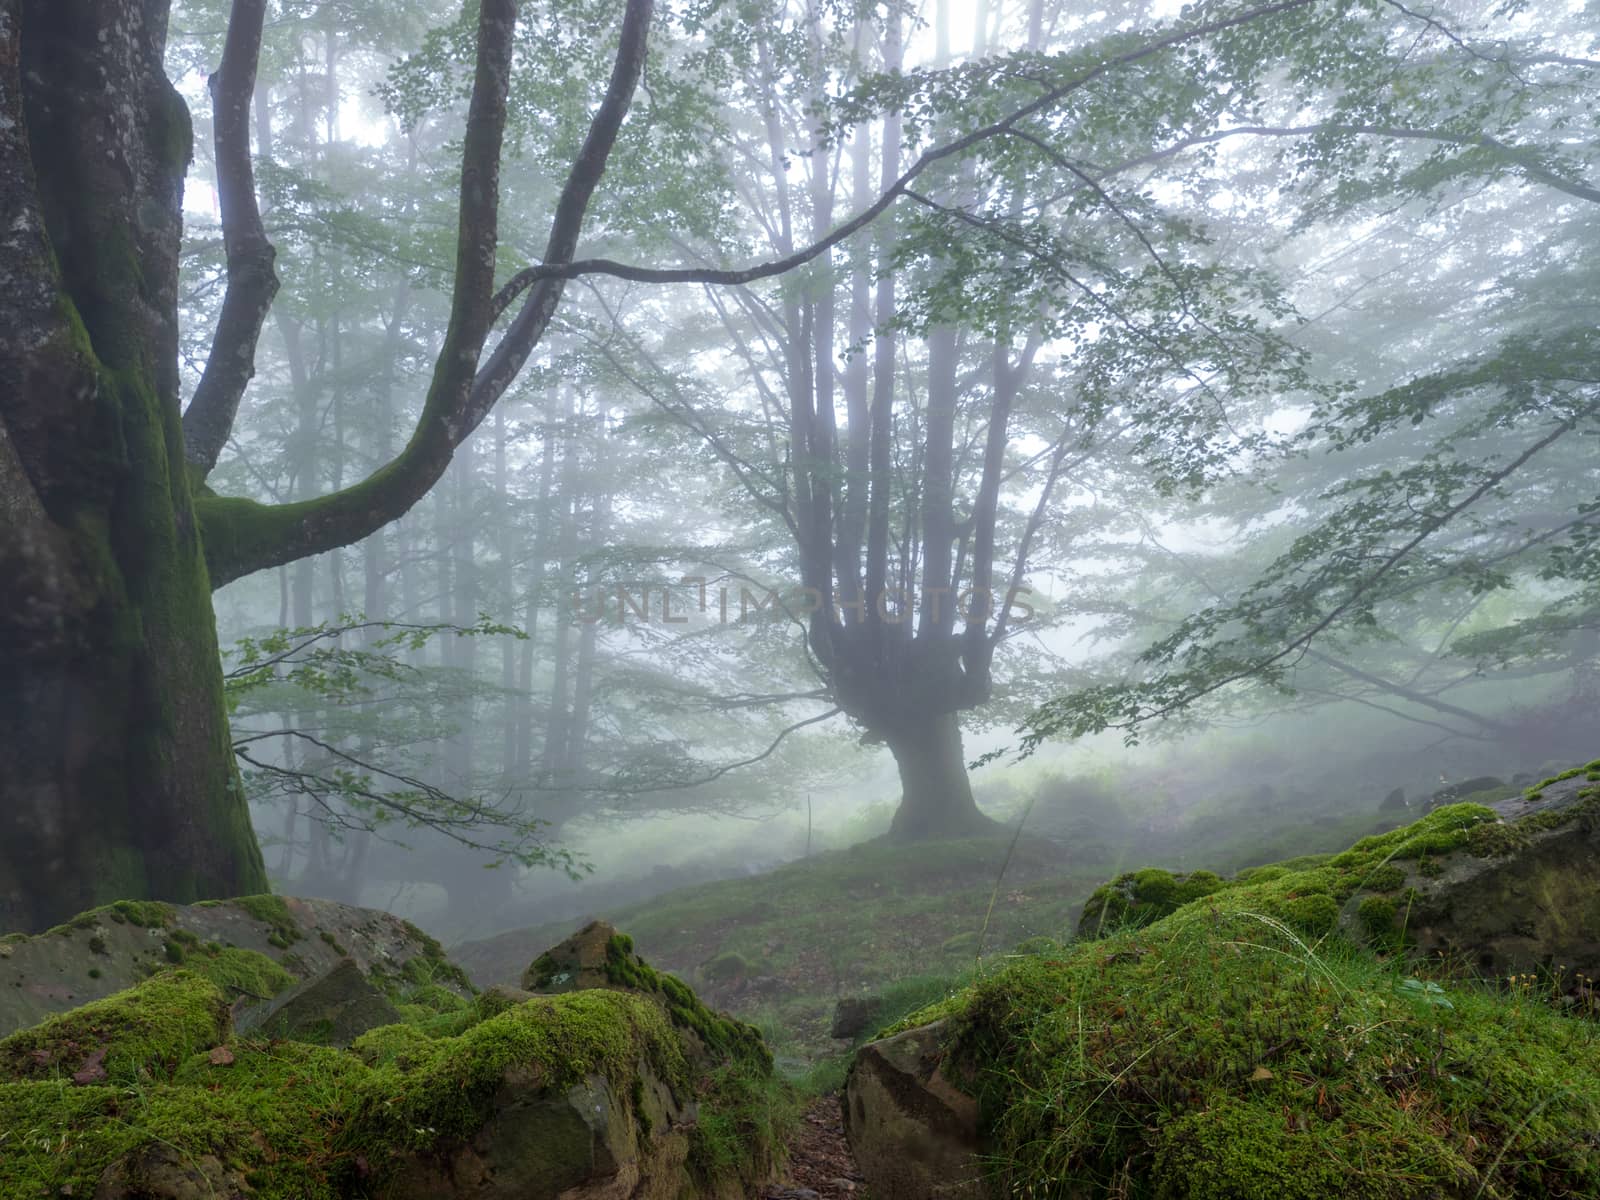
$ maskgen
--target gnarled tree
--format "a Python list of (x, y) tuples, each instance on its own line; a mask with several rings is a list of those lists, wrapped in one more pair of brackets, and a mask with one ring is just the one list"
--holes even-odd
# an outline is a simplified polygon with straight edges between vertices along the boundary
[[(498, 178), (516, 11), (514, 0), (484, 0), (478, 18), (476, 58), (462, 154), (459, 223), (451, 315), (420, 420), (401, 454), (357, 485), (318, 499), (272, 506), (215, 496), (204, 483), (229, 433), (277, 282), (254, 196), (247, 117), (262, 34), (265, 0), (234, 3), (222, 66), (213, 78), (219, 193), (228, 252), (228, 290), (202, 382), (179, 419), (177, 274), (183, 179), (192, 153), (189, 112), (163, 70), (169, 4), (145, 0), (6, 1), (0, 8), (0, 210), (6, 232), (1, 268), (10, 307), (0, 339), (0, 558), (11, 600), (0, 615), (0, 927), (33, 929), (110, 898), (146, 896), (183, 900), (264, 890), (267, 883), (229, 746), (210, 590), (232, 578), (356, 541), (403, 513), (438, 481), (454, 451), (482, 420), (544, 334), (564, 287), (559, 276), (538, 282), (484, 362), (484, 340), (507, 301), (494, 292)], [(609, 87), (561, 192), (543, 262), (571, 262), (586, 209), (641, 74), (652, 3), (635, 0), (626, 9)]]

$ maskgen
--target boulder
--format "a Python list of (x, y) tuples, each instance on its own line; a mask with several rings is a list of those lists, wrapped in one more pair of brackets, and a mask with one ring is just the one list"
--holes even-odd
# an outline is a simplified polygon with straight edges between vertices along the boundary
[(1140, 871), (1125, 873), (1097, 889), (1085, 904), (1077, 926), (1077, 936), (1081, 939), (1098, 938), (1128, 927), (1148, 924), (1170, 914), (1189, 902), (1214, 893), (1224, 886), (1224, 881), (1214, 873), (1202, 870), (1189, 873), (1174, 873), (1158, 868), (1148, 868)]
[(295, 986), (262, 1003), (234, 1012), (235, 1029), (242, 1034), (254, 1033), (281, 1040), (294, 1040), (344, 1048), (370, 1029), (401, 1023), (401, 1015), (387, 997), (363, 974), (353, 959), (346, 958), (331, 970)]
[(1389, 812), (1404, 811), (1409, 807), (1404, 787), (1397, 787), (1390, 791), (1381, 802), (1379, 808), (1379, 812)]
[(872, 996), (840, 998), (836, 1003), (830, 1029), (830, 1036), (837, 1039), (853, 1040), (868, 1030), (882, 1005), (882, 997)]
[[(1255, 868), (1136, 928), (1011, 964), (939, 1007), (945, 1020), (871, 1043), (859, 1051), (845, 1084), (847, 1135), (875, 1200), (998, 1195), (1236, 1197), (1469, 1200), (1488, 1195), (1600, 1195), (1600, 1027), (1567, 1014), (1592, 1011), (1593, 992), (1549, 993), (1542, 982), (1503, 995), (1407, 964), (1405, 954), (1441, 952), (1470, 974), (1521, 974), (1543, 967), (1600, 975), (1600, 760), (1522, 794), (1440, 807), (1402, 828), (1361, 839), (1344, 851)], [(1171, 904), (1184, 880), (1164, 872), (1138, 872), (1105, 896), (1155, 907)], [(1324, 941), (1340, 929), (1383, 957)]]
[(612, 941), (618, 936), (616, 929), (605, 921), (597, 920), (588, 923), (576, 933), (537, 957), (523, 973), (521, 979), (521, 987), (530, 993), (554, 994), (590, 988), (611, 986), (613, 982), (608, 971), (608, 958)]
[(432, 983), (468, 998), (473, 992), (464, 973), (446, 958), (438, 942), (410, 923), (387, 913), (324, 900), (271, 896), (257, 896), (179, 906), (154, 901), (122, 901), (83, 913), (66, 924), (36, 936), (8, 935), (0, 939), (0, 1037), (81, 1005), (133, 987), (157, 970), (180, 966), (208, 976), (245, 1007), (263, 1001), (296, 982), (322, 977), (348, 958), (381, 990)]
[[(1477, 827), (1466, 848), (1431, 858), (1395, 862), (1407, 872), (1394, 906), (1396, 926), (1417, 953), (1439, 956), (1469, 972), (1500, 978), (1512, 973), (1565, 967), (1566, 976), (1600, 977), (1600, 842), (1600, 771), (1590, 770), (1548, 783), (1532, 793), (1507, 798), (1489, 805), (1502, 819)], [(1361, 926), (1360, 904), (1347, 905), (1342, 921), (1348, 929)]]
[(93, 1194), (93, 1200), (245, 1200), (253, 1194), (240, 1173), (226, 1168), (215, 1156), (207, 1154), (196, 1157), (181, 1155), (172, 1147), (159, 1143), (141, 1147), (119, 1158), (101, 1175)]
[(688, 1182), (685, 1166), (690, 1146), (686, 1128), (692, 1115), (663, 1081), (641, 1062), (632, 1098), (620, 1096), (604, 1075), (592, 1074), (554, 1095), (539, 1086), (539, 1079), (520, 1067), (508, 1070), (498, 1090), (494, 1114), (471, 1138), (442, 1153), (404, 1155), (386, 1179), (384, 1195), (392, 1200), (589, 1200), (677, 1200)]
[(1472, 777), (1456, 783), (1450, 783), (1434, 792), (1430, 797), (1426, 807), (1430, 809), (1471, 799), (1481, 798), (1485, 793), (1502, 792), (1510, 786), (1497, 777), (1491, 776)]
[[(296, 1200), (303, 1196), (364, 1195), (431, 1200), (677, 1200), (692, 1196), (727, 1200), (752, 1194), (774, 1173), (783, 1087), (756, 1030), (709, 1011), (686, 985), (639, 960), (625, 935), (608, 933), (600, 985), (543, 996), (506, 988), (440, 1011), (413, 999), (438, 987), (424, 984), (396, 1007), (351, 957), (264, 1002), (236, 1008), (223, 985), (187, 966), (169, 966), (136, 986), (0, 1039), (0, 1196), (70, 1195), (120, 1200)], [(7, 1155), (7, 1131), (23, 1130), (50, 1154)]]
[(940, 1021), (867, 1044), (858, 1052), (849, 1073), (843, 1098), (845, 1131), (858, 1166), (874, 1200), (978, 1200), (989, 1195), (980, 1158), (978, 1103), (944, 1075), (942, 1038), (947, 1023)]

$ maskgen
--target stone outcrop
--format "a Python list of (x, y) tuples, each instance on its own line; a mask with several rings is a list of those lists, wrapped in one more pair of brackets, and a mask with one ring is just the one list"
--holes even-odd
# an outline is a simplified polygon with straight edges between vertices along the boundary
[(253, 1195), (240, 1172), (227, 1169), (216, 1156), (207, 1154), (194, 1158), (182, 1156), (169, 1146), (154, 1144), (130, 1152), (112, 1164), (101, 1177), (93, 1194), (93, 1200), (248, 1200)]
[[(243, 1007), (259, 1003), (296, 982), (319, 979), (348, 959), (382, 992), (396, 985), (433, 983), (465, 998), (473, 993), (464, 973), (445, 957), (439, 943), (408, 922), (387, 913), (319, 899), (259, 896), (181, 906), (149, 901), (119, 902), (83, 914), (55, 929), (33, 936), (9, 935), (0, 939), (0, 1038), (51, 1016), (137, 985), (154, 971), (182, 965), (216, 979)], [(262, 958), (275, 965), (261, 971)]]
[(268, 1000), (235, 1013), (235, 1030), (241, 1034), (257, 1034), (277, 1039), (302, 1041), (343, 1048), (349, 1046), (362, 1034), (374, 1028), (401, 1023), (400, 1013), (385, 995), (361, 971), (354, 960), (346, 958), (328, 971), (290, 988)]
[[(1466, 846), (1448, 854), (1393, 862), (1406, 872), (1394, 899), (1394, 926), (1416, 952), (1440, 957), (1465, 971), (1490, 976), (1564, 968), (1564, 974), (1600, 978), (1600, 778), (1600, 771), (1586, 770), (1488, 806), (1500, 816), (1499, 822), (1480, 825)], [(1348, 904), (1340, 917), (1345, 928), (1359, 935), (1365, 923), (1359, 900)]]
[(848, 1078), (843, 1099), (846, 1135), (874, 1200), (981, 1200), (988, 1195), (981, 1168), (977, 1102), (946, 1077), (941, 1042), (946, 1023), (937, 1022), (869, 1043), (858, 1052)]
[(686, 1167), (694, 1108), (683, 1106), (671, 1087), (641, 1063), (632, 1095), (622, 1095), (605, 1075), (593, 1074), (554, 1094), (515, 1068), (502, 1081), (495, 1113), (474, 1135), (442, 1154), (407, 1154), (391, 1169), (383, 1193), (392, 1200), (558, 1200), (677, 1200), (691, 1184)]
[[(293, 903), (267, 907), (272, 950), (325, 947), (309, 977), (296, 984), (279, 961), (253, 950), (198, 942), (165, 906), (127, 908), (122, 921), (186, 952), (134, 987), (52, 1016), (0, 1040), (0, 1196), (76, 1195), (108, 1200), (337, 1200), (365, 1196), (420, 1200), (678, 1200), (743, 1197), (770, 1176), (777, 1153), (768, 1112), (778, 1101), (769, 1053), (754, 1029), (709, 1011), (686, 985), (639, 960), (628, 938), (607, 927), (588, 928), (541, 959), (575, 967), (559, 995), (500, 988), (470, 998), (446, 987), (458, 974), (420, 935), (402, 934), (419, 952), (410, 959), (354, 954), (360, 924), (290, 932)], [(53, 1148), (48, 1154), (6, 1155), (3, 1135), (17, 1128)], [(51, 950), (114, 922), (102, 912), (69, 926)], [(11, 940), (12, 957), (28, 952), (31, 939)]]
[[(1460, 1200), (1487, 1194), (1600, 1194), (1600, 1152), (1592, 1136), (1600, 1091), (1592, 987), (1572, 981), (1600, 973), (1600, 760), (1517, 794), (1498, 795), (1471, 779), (1477, 801), (1436, 807), (1411, 825), (1362, 839), (1346, 851), (1252, 869), (1230, 879), (1149, 869), (1120, 876), (1096, 892), (1092, 917), (1101, 932), (1039, 962), (1018, 964), (944, 1007), (945, 1019), (868, 1044), (856, 1054), (844, 1096), (846, 1131), (874, 1200), (981, 1199), (993, 1194), (1117, 1195), (1135, 1178), (1156, 1195), (1410, 1196)], [(1192, 1034), (1270, 1021), (1240, 1059), (1231, 1041)], [(1388, 960), (1328, 956), (1323, 938), (1341, 934)], [(1338, 1103), (1307, 1102), (1306, 1078), (1338, 1079)], [(1532, 1136), (1542, 1146), (1511, 1165), (1498, 1146)], [(1520, 982), (1501, 1010), (1493, 998), (1492, 979), (1515, 974)], [(1371, 1131), (1406, 1128), (1406, 1155), (1389, 1158), (1394, 1143)], [(1433, 1069), (1420, 1052), (1436, 1045), (1450, 1069)], [(1477, 978), (1458, 990), (1439, 967)], [(1550, 1125), (1529, 1133), (1530, 1103)], [(1433, 960), (1409, 977), (1403, 956)]]

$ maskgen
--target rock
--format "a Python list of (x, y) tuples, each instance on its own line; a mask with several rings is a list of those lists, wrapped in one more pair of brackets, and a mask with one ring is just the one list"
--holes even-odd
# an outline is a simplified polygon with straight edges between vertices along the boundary
[(1379, 806), (1379, 812), (1385, 812), (1404, 811), (1408, 806), (1405, 789), (1401, 787), (1397, 787), (1388, 793), (1381, 802)]
[(477, 1003), (482, 1010), (489, 1014), (495, 1014), (535, 998), (535, 993), (507, 985), (495, 985), (478, 994)]
[(524, 972), (521, 979), (522, 988), (530, 993), (555, 994), (589, 988), (612, 986), (607, 969), (609, 947), (617, 934), (615, 928), (605, 921), (596, 920), (589, 923), (572, 936), (539, 956)]
[(466, 998), (473, 993), (464, 973), (446, 958), (439, 943), (408, 922), (386, 913), (324, 900), (255, 896), (178, 906), (157, 902), (118, 902), (83, 914), (57, 928), (35, 936), (6, 938), (0, 958), (0, 1038), (59, 1013), (139, 984), (154, 970), (181, 965), (209, 977), (246, 1005), (264, 1000), (297, 981), (321, 977), (349, 957), (382, 991), (391, 986), (434, 983)]
[(1476, 797), (1485, 792), (1503, 790), (1508, 786), (1503, 780), (1492, 776), (1481, 776), (1446, 785), (1432, 794), (1426, 806), (1430, 809), (1459, 802)]
[(40, 1194), (33, 1165), (7, 1156), (6, 1132), (21, 1129), (51, 1153), (47, 1177), (74, 1194), (114, 1200), (280, 1200), (312, 1194), (366, 1195), (418, 1200), (712, 1200), (755, 1195), (773, 1176), (779, 1148), (751, 1106), (777, 1099), (770, 1055), (755, 1029), (709, 1011), (687, 986), (636, 958), (626, 937), (614, 934), (606, 941), (605, 986), (540, 996), (505, 988), (439, 1015), (409, 1000), (403, 1010), (417, 1023), (392, 1023), (399, 1014), (352, 958), (237, 1015), (253, 1036), (235, 1036), (231, 999), (216, 982), (185, 967), (170, 967), (132, 988), (0, 1039), (0, 1197)]
[(226, 1169), (216, 1157), (207, 1154), (192, 1158), (165, 1144), (153, 1143), (129, 1152), (111, 1164), (99, 1178), (92, 1200), (246, 1200), (252, 1193), (239, 1172)]
[(227, 997), (211, 982), (185, 969), (175, 968), (158, 974), (137, 988), (49, 1017), (43, 1022), (0, 1039), (0, 1082), (70, 1079), (80, 1086), (104, 1083), (124, 1087), (167, 1076), (184, 1059), (223, 1043), (229, 1033), (230, 1011)]
[(1600, 978), (1600, 872), (1600, 786), (1582, 774), (1544, 786), (1536, 801), (1515, 796), (1489, 805), (1503, 817), (1501, 823), (1480, 826), (1469, 848), (1427, 863), (1407, 862), (1406, 887), (1414, 890), (1408, 915), (1397, 911), (1407, 939), (1420, 954), (1439, 955), (1469, 971), (1492, 976), (1556, 967)]
[(874, 996), (840, 998), (836, 1003), (829, 1035), (837, 1039), (854, 1039), (867, 1031), (882, 1003), (882, 998)]
[(635, 1096), (639, 1098), (640, 1110), (618, 1095), (603, 1075), (592, 1075), (554, 1097), (540, 1089), (538, 1078), (519, 1068), (508, 1069), (497, 1094), (496, 1112), (469, 1141), (441, 1154), (408, 1153), (385, 1182), (384, 1196), (397, 1200), (557, 1200), (677, 1200), (687, 1183), (688, 1139), (684, 1129), (689, 1116), (662, 1081), (641, 1064)]
[(1177, 874), (1158, 868), (1148, 868), (1140, 871), (1125, 873), (1097, 889), (1086, 903), (1077, 926), (1079, 939), (1099, 938), (1127, 927), (1147, 924), (1166, 916), (1185, 904), (1215, 892), (1224, 887), (1224, 881), (1214, 873), (1204, 870)]
[(655, 970), (636, 955), (632, 940), (604, 921), (593, 921), (563, 942), (540, 955), (523, 974), (524, 989), (537, 994), (561, 994), (592, 989), (601, 989), (642, 993), (661, 1005), (684, 1039), (691, 1063), (707, 1070), (720, 1057), (749, 1061), (762, 1073), (771, 1073), (772, 1057), (757, 1029), (708, 1008), (682, 980)]
[(981, 1166), (977, 1102), (943, 1075), (941, 1039), (946, 1023), (941, 1021), (868, 1044), (858, 1052), (848, 1077), (843, 1101), (845, 1132), (873, 1200), (978, 1200), (988, 1195)]
[(330, 971), (287, 990), (273, 998), (235, 1013), (235, 1028), (241, 1034), (255, 1033), (276, 1039), (301, 1041), (344, 1048), (370, 1029), (401, 1023), (401, 1016), (388, 998), (371, 983), (352, 959), (345, 959)]

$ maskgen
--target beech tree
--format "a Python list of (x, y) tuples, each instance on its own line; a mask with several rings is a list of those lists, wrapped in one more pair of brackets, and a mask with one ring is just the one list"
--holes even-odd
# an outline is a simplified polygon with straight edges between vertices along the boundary
[[(476, 59), (462, 147), (459, 222), (450, 318), (421, 417), (403, 451), (367, 479), (325, 497), (271, 506), (216, 495), (206, 487), (253, 369), (255, 346), (278, 283), (256, 203), (247, 120), (263, 29), (265, 0), (234, 3), (222, 63), (212, 78), (219, 197), (228, 257), (228, 283), (205, 374), (179, 417), (176, 290), (183, 179), (192, 154), (189, 112), (163, 70), (169, 4), (137, 2), (47, 4), (9, 0), (0, 9), (0, 203), (7, 229), (3, 271), (10, 309), (0, 348), (0, 493), (5, 509), (0, 555), (15, 600), (0, 618), (6, 681), (0, 705), (0, 925), (31, 930), (113, 897), (152, 896), (182, 901), (265, 890), (267, 882), (230, 750), (210, 590), (234, 578), (356, 541), (406, 511), (440, 479), (456, 447), (480, 424), (545, 332), (565, 284), (555, 273), (532, 285), (491, 354), (482, 354), (491, 324), (510, 301), (495, 295), (498, 177), (517, 6), (510, 0), (485, 0), (478, 14)], [(653, 5), (637, 0), (624, 13), (609, 86), (561, 191), (543, 260), (546, 267), (572, 262), (584, 216), (640, 77)]]

